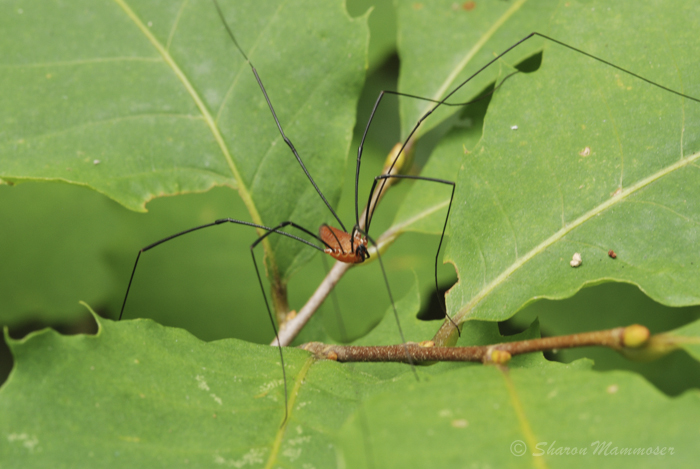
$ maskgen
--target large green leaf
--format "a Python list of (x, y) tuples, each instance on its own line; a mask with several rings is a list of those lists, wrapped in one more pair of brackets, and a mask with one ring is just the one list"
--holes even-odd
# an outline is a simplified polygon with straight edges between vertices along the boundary
[[(0, 146), (0, 178), (7, 182), (58, 180), (88, 186), (135, 210), (144, 210), (145, 203), (155, 197), (207, 190), (216, 184), (236, 187), (254, 221), (272, 225), (290, 219), (313, 228), (332, 219), (279, 135), (253, 74), (226, 34), (212, 2), (128, 2), (119, 0), (98, 2), (5, 3), (2, 16), (2, 119), (4, 125)], [(221, 2), (222, 8), (243, 49), (257, 67), (283, 126), (299, 149), (310, 170), (331, 202), (338, 199), (342, 171), (352, 133), (357, 96), (363, 79), (367, 41), (366, 18), (350, 19), (340, 1), (289, 5), (278, 2)], [(301, 248), (298, 243), (286, 243), (277, 252), (283, 258), (269, 264), (285, 277)], [(299, 56), (309, 61), (300, 65)]]
[[(280, 427), (285, 411), (278, 350), (230, 339), (205, 344), (182, 330), (160, 326), (147, 319), (119, 323), (98, 319), (101, 328), (96, 336), (63, 336), (46, 329), (19, 341), (9, 341), (17, 363), (8, 381), (0, 390), (0, 452), (3, 467), (66, 467), (104, 465), (119, 467), (151, 467), (155, 465), (223, 465), (259, 467), (388, 467), (433, 461), (445, 467), (462, 467), (467, 460), (514, 466), (534, 464), (529, 454), (522, 459), (510, 453), (510, 444), (519, 439), (534, 452), (543, 441), (549, 446), (590, 447), (596, 441), (613, 441), (612, 447), (674, 447), (675, 459), (644, 457), (645, 464), (668, 464), (696, 459), (694, 417), (700, 408), (696, 391), (677, 399), (667, 398), (632, 373), (596, 373), (584, 361), (566, 366), (546, 362), (540, 354), (514, 358), (510, 372), (472, 364), (441, 364), (417, 369), (421, 381), (417, 383), (407, 366), (394, 364), (344, 364), (316, 360), (302, 350), (284, 349), (290, 408), (287, 425)], [(463, 335), (462, 344), (486, 344), (502, 341), (495, 324), (472, 322)], [(398, 304), (404, 320), (415, 313), (415, 295)], [(564, 467), (572, 464), (570, 460), (546, 455), (547, 464)], [(639, 464), (641, 458), (610, 461), (609, 465)], [(537, 337), (536, 327), (509, 340)]]
[[(63, 337), (47, 329), (12, 345), (17, 365), (2, 393), (3, 433), (3, 464), (72, 466), (99, 465), (136, 465), (140, 467), (190, 462), (196, 465), (214, 463), (219, 458), (227, 459), (269, 457), (269, 442), (274, 440), (284, 414), (284, 396), (277, 349), (230, 340), (208, 344), (179, 329), (165, 328), (149, 320), (138, 320), (121, 323), (102, 322), (97, 336)], [(308, 358), (301, 351), (289, 351), (285, 356), (291, 378), (308, 371)], [(35, 417), (38, 406), (47, 408), (39, 420)], [(43, 383), (30, 381), (38, 377)], [(11, 382), (22, 383), (18, 388)]]
[(695, 463), (697, 431), (692, 429), (691, 421), (699, 416), (698, 394), (689, 394), (671, 401), (631, 373), (615, 372), (600, 374), (592, 372), (584, 366), (549, 364), (540, 368), (501, 370), (491, 367), (477, 367), (452, 371), (390, 393), (384, 393), (366, 401), (344, 427), (342, 455), (350, 467), (592, 467), (690, 467)]
[[(695, 162), (700, 150), (697, 134), (700, 106), (556, 44), (544, 45), (542, 66), (535, 73), (512, 76), (494, 93), (485, 119), (483, 140), (474, 148), (475, 130), (463, 121), (439, 142), (423, 175), (456, 181), (457, 189), (448, 232), (450, 239), (446, 260), (455, 264), (460, 280), (448, 297), (450, 311), (461, 318), (506, 319), (535, 297), (564, 298), (586, 285), (613, 280), (635, 283), (656, 300), (674, 306), (699, 303), (695, 248), (697, 216)], [(604, 4), (568, 2), (559, 4), (536, 28), (556, 38), (666, 86), (692, 96), (700, 96), (697, 65), (685, 52), (698, 47), (697, 38), (690, 31), (700, 12), (684, 3), (673, 6), (663, 2), (641, 12), (635, 4), (617, 3), (614, 8)], [(450, 192), (436, 184), (417, 184), (394, 222), (397, 232), (411, 230), (440, 233)], [(575, 252), (581, 252), (585, 264), (575, 270), (568, 265)], [(418, 69), (408, 69), (408, 59), (402, 63), (402, 75), (420, 75)], [(495, 64), (491, 68), (503, 78), (513, 70)], [(518, 60), (517, 48), (503, 60), (511, 65)], [(610, 248), (618, 254), (615, 262), (606, 255)], [(400, 22), (399, 30), (412, 24)], [(474, 120), (466, 109), (463, 116)], [(443, 10), (443, 18), (454, 18)], [(412, 122), (404, 119), (404, 129)]]
[[(447, 297), (451, 310), (462, 320), (469, 318), (505, 319), (534, 297), (568, 297), (584, 285), (611, 279), (638, 284), (652, 298), (669, 305), (698, 304), (697, 223), (699, 213), (695, 162), (700, 155), (697, 129), (700, 122), (700, 105), (647, 84), (610, 67), (553, 44), (545, 49), (542, 67), (535, 74), (514, 76), (495, 96), (488, 111), (482, 142), (465, 160), (460, 172), (448, 257), (460, 273), (460, 281)], [(556, 15), (553, 36), (691, 96), (699, 96), (697, 61), (683, 59), (683, 51), (692, 50), (697, 37), (685, 30), (700, 16), (700, 10), (688, 11), (670, 8), (671, 13), (662, 17), (638, 14), (635, 5), (597, 8), (587, 4), (577, 9), (573, 3)], [(457, 131), (444, 140), (439, 151), (452, 152), (463, 151)], [(584, 264), (575, 270), (568, 264), (575, 252), (581, 252)], [(616, 260), (607, 255), (611, 248), (618, 254)]]

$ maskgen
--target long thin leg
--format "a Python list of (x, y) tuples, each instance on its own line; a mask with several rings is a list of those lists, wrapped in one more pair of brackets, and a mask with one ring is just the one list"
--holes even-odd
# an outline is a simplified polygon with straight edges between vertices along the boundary
[(279, 231), (282, 228), (289, 226), (293, 227), (300, 230), (316, 239), (328, 248), (332, 248), (326, 243), (317, 235), (303, 227), (293, 222), (289, 221), (286, 221), (281, 223), (275, 227), (268, 230), (268, 232), (262, 235), (254, 242), (252, 247), (256, 246), (268, 236), (273, 233), (284, 234), (289, 237), (304, 242), (309, 245), (322, 252), (325, 250), (303, 239), (290, 234), (285, 232)]
[[(444, 184), (452, 186), (451, 195), (437, 251), (436, 250), (434, 275), (436, 292), (439, 291), (438, 279), (437, 270), (438, 272), (439, 255), (444, 238), (456, 187), (456, 182), (434, 178), (420, 176), (406, 175), (380, 175), (375, 177), (367, 207), (366, 220), (367, 230), (368, 232), (371, 220), (370, 215), (375, 210), (370, 210), (369, 207), (376, 185), (379, 180), (383, 180), (391, 178), (420, 180)], [(459, 335), (462, 336), (458, 326), (447, 313), (445, 301), (442, 302), (438, 301), (443, 311), (445, 318), (449, 320), (456, 329)]]
[(328, 247), (328, 246), (321, 238), (300, 225), (290, 221), (286, 221), (281, 223), (274, 228), (261, 235), (250, 247), (251, 254), (256, 273), (269, 317), (275, 336), (278, 346), (283, 374), (283, 378), (285, 398), (285, 416), (281, 426), (284, 426), (288, 418), (288, 387), (282, 349), (280, 342), (277, 328), (275, 324), (269, 303), (266, 296), (264, 287), (258, 266), (255, 257), (254, 250), (257, 245), (268, 236), (273, 233), (285, 234), (291, 238), (301, 240), (323, 252), (323, 248), (321, 248), (293, 235), (277, 230), (289, 226), (296, 228), (313, 237)]
[(215, 6), (228, 34), (236, 47), (241, 54), (248, 63), (265, 98), (281, 136), (292, 152), (309, 180), (319, 195), (339, 224), (343, 231), (347, 231), (339, 217), (319, 188), (310, 174), (292, 142), (285, 134), (274, 109), (270, 99), (256, 69), (241, 48), (227, 22), (217, 0), (213, 0)]
[[(287, 226), (291, 226), (300, 230), (318, 240), (326, 246), (330, 248), (321, 238), (303, 227), (291, 221), (285, 221), (275, 227), (262, 235), (250, 246), (251, 254), (255, 269), (270, 321), (275, 334), (276, 341), (278, 346), (283, 373), (283, 377), (285, 396), (285, 417), (281, 425), (283, 427), (288, 418), (288, 388), (286, 378), (286, 374), (283, 357), (282, 349), (277, 329), (275, 325), (270, 306), (266, 296), (264, 287), (255, 256), (254, 251), (255, 247), (268, 236), (273, 233), (283, 233), (288, 235), (289, 237), (296, 238), (296, 237), (287, 233), (278, 231), (278, 230)], [(306, 243), (313, 246), (317, 249), (323, 252), (323, 249), (308, 242)]]
[(250, 248), (252, 258), (256, 273), (269, 317), (274, 333), (278, 343), (278, 347), (283, 375), (285, 402), (285, 416), (281, 426), (284, 426), (288, 418), (288, 389), (286, 377), (286, 373), (282, 349), (279, 339), (278, 331), (274, 321), (270, 306), (265, 293), (263, 284), (257, 263), (255, 257), (254, 250), (257, 240)]
[[(339, 303), (335, 289), (332, 289), (330, 293), (332, 301), (336, 319), (341, 337), (341, 342), (346, 343), (348, 340), (345, 326), (340, 309)], [(330, 270), (328, 264), (326, 256), (321, 256), (326, 274), (327, 276)]]
[(413, 361), (406, 345), (406, 342), (400, 322), (394, 299), (389, 283), (377, 243), (364, 231), (356, 227), (355, 229), (361, 234), (366, 237), (369, 241), (376, 249), (377, 258), (379, 262), (393, 311), (402, 343), (404, 347), (405, 353), (414, 375), (417, 381), (420, 381)]

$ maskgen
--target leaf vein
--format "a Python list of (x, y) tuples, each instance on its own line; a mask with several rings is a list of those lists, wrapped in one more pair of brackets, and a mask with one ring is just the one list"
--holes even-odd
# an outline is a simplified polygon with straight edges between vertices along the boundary
[(164, 61), (159, 57), (123, 57), (99, 57), (87, 59), (81, 59), (60, 61), (48, 62), (40, 62), (17, 64), (0, 64), (0, 68), (6, 69), (19, 68), (43, 68), (61, 66), (59, 67), (78, 65), (83, 65), (99, 63), (122, 62), (127, 62), (131, 61), (138, 62), (149, 62), (160, 63)]
[(463, 322), (470, 311), (508, 278), (512, 274), (523, 266), (537, 255), (543, 252), (570, 232), (592, 218), (612, 207), (654, 182), (671, 173), (695, 162), (700, 158), (700, 151), (690, 156), (656, 172), (645, 178), (595, 207), (553, 234), (507, 268), (476, 295), (452, 318), (459, 322)]
[(279, 429), (274, 440), (268, 461), (266, 465), (266, 469), (272, 468), (277, 461), (277, 457), (282, 443), (291, 414), (294, 409), (294, 405), (300, 389), (310, 368), (317, 360), (311, 355), (304, 364), (296, 378), (294, 386), (290, 394), (288, 403), (287, 412), (289, 415), (287, 419)]
[(179, 25), (179, 23), (185, 8), (189, 2), (189, 0), (185, 0), (181, 5), (176, 16), (175, 20), (173, 24), (166, 43), (165, 49), (169, 51), (175, 34)]
[(63, 129), (59, 131), (45, 133), (26, 138), (25, 141), (37, 141), (46, 139), (71, 133), (71, 132), (88, 129), (92, 127), (147, 118), (160, 117), (196, 120), (202, 120), (202, 116), (196, 115), (159, 113), (151, 113), (128, 116), (121, 116), (113, 118), (92, 121)]

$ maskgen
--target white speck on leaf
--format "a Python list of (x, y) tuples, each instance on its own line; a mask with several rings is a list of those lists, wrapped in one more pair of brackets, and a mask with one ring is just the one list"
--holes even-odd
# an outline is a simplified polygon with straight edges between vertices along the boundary
[(463, 419), (456, 419), (451, 422), (451, 426), (455, 428), (465, 428), (469, 425), (467, 420)]
[(21, 442), (23, 446), (29, 450), (29, 452), (33, 453), (35, 448), (39, 442), (36, 436), (30, 436), (25, 433), (18, 434), (16, 433), (11, 433), (7, 438), (10, 443)]
[(210, 389), (205, 380), (204, 381), (204, 377), (200, 375), (197, 375), (196, 378), (199, 384), (198, 385), (199, 388), (206, 391), (209, 391)]
[(290, 439), (285, 442), (289, 445), (294, 446), (310, 442), (312, 437), (308, 436), (302, 436), (304, 437), (299, 437)]
[(267, 394), (273, 389), (283, 384), (283, 380), (279, 379), (280, 380), (274, 380), (260, 386), (260, 392), (258, 397), (261, 397)]
[(282, 451), (282, 455), (286, 457), (292, 462), (299, 458), (301, 456), (302, 450), (301, 448), (288, 448)]
[(264, 456), (267, 450), (266, 448), (253, 448), (240, 459), (236, 460), (232, 459), (228, 460), (217, 454), (214, 455), (214, 462), (218, 464), (238, 468), (244, 467), (248, 465), (260, 464), (264, 463)]
[(582, 258), (580, 253), (574, 253), (574, 254), (571, 261), (570, 262), (571, 267), (575, 267), (574, 268), (578, 267), (583, 264), (582, 263)]

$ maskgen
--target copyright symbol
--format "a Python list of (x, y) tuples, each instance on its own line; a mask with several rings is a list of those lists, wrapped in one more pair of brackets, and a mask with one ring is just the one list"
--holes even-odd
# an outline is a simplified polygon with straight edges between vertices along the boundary
[(510, 449), (511, 453), (515, 456), (522, 456), (526, 453), (527, 448), (526, 444), (523, 441), (519, 440), (515, 440), (510, 444)]

